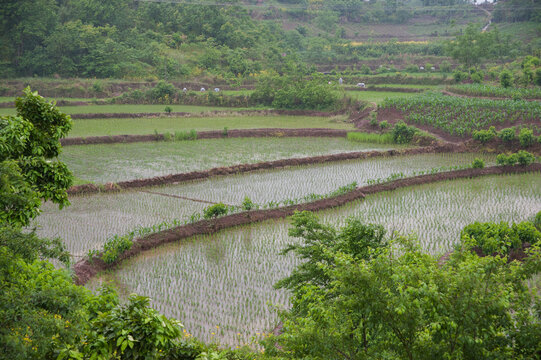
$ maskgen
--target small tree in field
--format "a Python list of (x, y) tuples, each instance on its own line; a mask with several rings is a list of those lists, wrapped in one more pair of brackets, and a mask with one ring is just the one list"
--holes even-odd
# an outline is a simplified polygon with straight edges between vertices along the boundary
[(507, 70), (505, 70), (500, 73), (500, 83), (502, 87), (507, 88), (511, 86), (512, 84), (512, 78), (513, 80), (512, 74)]

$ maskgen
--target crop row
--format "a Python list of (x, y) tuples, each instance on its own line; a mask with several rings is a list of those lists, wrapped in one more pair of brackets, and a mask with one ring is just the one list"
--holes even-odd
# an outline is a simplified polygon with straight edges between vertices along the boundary
[(493, 86), (485, 84), (461, 84), (449, 88), (449, 90), (455, 93), (460, 94), (474, 96), (499, 97), (503, 97), (515, 99), (541, 99), (541, 87), (525, 88), (520, 88), (510, 87), (506, 88), (498, 86)]
[(380, 109), (393, 108), (405, 114), (407, 122), (423, 125), (429, 125), (443, 130), (453, 135), (464, 136), (469, 135), (475, 130), (485, 129), (491, 126), (496, 126), (506, 124), (515, 124), (520, 122), (531, 123), (539, 122), (541, 118), (541, 102), (520, 100), (494, 100), (475, 98), (462, 98), (444, 95), (432, 92), (412, 98), (404, 98), (386, 99)]
[[(152, 250), (122, 264), (112, 276), (126, 291), (151, 296), (155, 308), (169, 316), (181, 319), (187, 330), (200, 339), (234, 346), (249, 343), (251, 339), (271, 330), (275, 326), (276, 317), (269, 303), (284, 307), (289, 306), (287, 293), (273, 289), (272, 285), (290, 272), (300, 262), (296, 257), (279, 255), (280, 250), (295, 240), (287, 235), (288, 221), (280, 220), (240, 227), (206, 236), (200, 236)], [(397, 230), (405, 234), (416, 233), (425, 250), (436, 253), (447, 251), (458, 241), (458, 235), (464, 226), (474, 221), (521, 221), (535, 214), (541, 206), (541, 179), (538, 174), (523, 174), (486, 177), (430, 184), (367, 196), (364, 200), (358, 201), (340, 208), (321, 212), (320, 216), (326, 223), (341, 224), (349, 216), (359, 217), (363, 222), (385, 224), (387, 231)]]

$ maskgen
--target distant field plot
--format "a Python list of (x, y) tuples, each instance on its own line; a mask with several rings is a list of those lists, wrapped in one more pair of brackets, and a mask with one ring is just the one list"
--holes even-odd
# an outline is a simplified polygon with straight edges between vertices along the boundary
[[(207, 236), (196, 237), (150, 251), (126, 262), (110, 277), (127, 293), (135, 292), (151, 297), (155, 308), (169, 316), (181, 319), (187, 330), (199, 339), (234, 346), (248, 343), (253, 336), (272, 331), (277, 321), (268, 303), (288, 307), (287, 294), (273, 289), (272, 285), (279, 279), (289, 274), (299, 262), (295, 257), (278, 255), (279, 251), (295, 240), (287, 236), (288, 220), (266, 222), (232, 229)], [(399, 230), (403, 233), (417, 232), (422, 246), (428, 251), (441, 253), (458, 241), (459, 232), (466, 224), (476, 221), (522, 221), (532, 216), (541, 206), (541, 177), (537, 174), (486, 177), (430, 184), (369, 196), (365, 199), (340, 208), (319, 213), (326, 223), (343, 223), (348, 216), (358, 216), (364, 221), (384, 224), (388, 230)], [(95, 287), (100, 281), (95, 280), (88, 286)]]
[(345, 152), (394, 149), (400, 146), (393, 144), (371, 144), (352, 142), (342, 138), (234, 138), (188, 141), (136, 143), (75, 146), (65, 147), (61, 156), (77, 178), (99, 183), (145, 178), (176, 173), (207, 169), (238, 164), (251, 163), (297, 157), (304, 157)]
[[(60, 110), (68, 114), (105, 113), (157, 113), (162, 112), (165, 114), (164, 108), (167, 106), (171, 107), (172, 112), (180, 112), (199, 113), (209, 111), (221, 110), (225, 111), (238, 110), (242, 108), (229, 108), (204, 106), (182, 105), (142, 105), (120, 104), (114, 104), (112, 105), (98, 105), (76, 106), (65, 106), (59, 107)], [(0, 108), (0, 115), (7, 115), (15, 114), (15, 108)]]
[(320, 128), (353, 129), (353, 124), (347, 122), (347, 116), (323, 117), (272, 115), (263, 116), (230, 115), (232, 116), (203, 117), (186, 118), (170, 117), (146, 118), (118, 119), (93, 119), (75, 120), (68, 137), (137, 134), (152, 134), (155, 130), (159, 133), (181, 131), (194, 129), (198, 131), (211, 130), (223, 130), (225, 126), (229, 129), (264, 128)]
[(452, 135), (463, 136), (469, 135), (475, 130), (483, 129), (493, 126), (500, 127), (521, 124), (519, 123), (541, 125), (541, 102), (520, 100), (494, 100), (478, 98), (464, 98), (452, 96), (446, 96), (439, 93), (431, 92), (412, 97), (387, 98), (379, 107), (384, 110), (388, 109), (402, 113), (406, 120), (411, 123), (423, 125), (429, 125), (447, 132)]
[(356, 100), (360, 100), (370, 102), (374, 102), (378, 104), (382, 103), (386, 98), (409, 98), (413, 97), (418, 96), (418, 93), (391, 92), (383, 91), (359, 91), (349, 90), (351, 91), (346, 91), (347, 95), (351, 97)]
[(434, 168), (444, 168), (460, 165), (467, 166), (477, 157), (484, 159), (487, 164), (495, 164), (495, 156), (475, 154), (426, 154), (412, 156), (375, 158), (314, 165), (293, 167), (270, 171), (261, 171), (233, 176), (218, 177), (176, 185), (170, 185), (151, 189), (157, 192), (182, 196), (188, 196), (209, 201), (218, 202), (239, 206), (247, 195), (257, 205), (263, 205), (273, 202), (282, 202), (287, 199), (291, 200), (302, 199), (310, 194), (327, 194), (353, 182), (357, 182), (358, 186), (366, 185), (369, 180), (384, 179), (394, 174), (400, 173), (406, 176), (412, 176), (423, 171), (429, 171)]
[(146, 227), (155, 225), (165, 221), (169, 222), (175, 219), (187, 219), (194, 212), (199, 212), (205, 207), (210, 205), (191, 201), (171, 198), (139, 192), (132, 191), (112, 194), (98, 194), (90, 196), (76, 196), (70, 198), (71, 205), (65, 209), (59, 210), (57, 205), (47, 202), (42, 207), (42, 214), (35, 220), (39, 235), (52, 238), (61, 237), (72, 255), (83, 256), (91, 249), (100, 249), (107, 238), (116, 234), (122, 235), (131, 231), (140, 226)]

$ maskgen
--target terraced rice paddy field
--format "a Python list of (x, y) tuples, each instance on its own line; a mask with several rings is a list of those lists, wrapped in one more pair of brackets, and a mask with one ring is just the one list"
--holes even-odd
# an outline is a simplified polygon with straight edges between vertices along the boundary
[[(211, 202), (240, 206), (246, 195), (255, 203), (261, 206), (275, 206), (287, 200), (295, 200), (303, 202), (303, 198), (313, 194), (326, 194), (353, 182), (359, 185), (366, 185), (372, 180), (383, 179), (398, 173), (409, 176), (437, 169), (460, 165), (466, 166), (476, 157), (483, 157), (488, 164), (494, 163), (496, 157), (471, 154), (428, 154), (424, 155), (367, 159), (307, 166), (301, 166), (269, 171), (260, 171), (232, 176), (216, 177), (175, 185), (147, 188), (136, 191), (75, 196), (70, 198), (71, 206), (66, 210), (60, 210), (53, 204), (45, 204), (42, 214), (38, 217), (39, 233), (44, 236), (54, 237), (58, 236), (62, 237), (71, 253), (80, 256), (92, 249), (99, 249), (107, 238), (117, 234), (121, 235), (139, 226), (151, 226), (158, 223), (176, 220), (180, 223), (187, 222), (192, 214), (200, 212), (210, 204), (176, 198), (184, 197)], [(155, 195), (141, 191), (152, 191)], [(159, 194), (172, 195), (177, 197), (164, 196)]]
[[(133, 292), (150, 297), (155, 308), (167, 315), (180, 319), (189, 333), (204, 341), (232, 347), (255, 343), (256, 339), (273, 330), (277, 323), (275, 308), (289, 307), (288, 292), (273, 289), (273, 283), (290, 273), (301, 261), (292, 255), (283, 256), (278, 253), (287, 245), (300, 240), (288, 237), (289, 219), (280, 219), (216, 231), (209, 235), (199, 235), (149, 250), (122, 262), (115, 270), (100, 274), (86, 285), (94, 290), (106, 281), (112, 282), (124, 296)], [(95, 194), (70, 196), (71, 207), (61, 210), (48, 202), (34, 224), (40, 236), (61, 237), (76, 260), (102, 248), (107, 239), (139, 229), (141, 233), (157, 232), (196, 221), (208, 206), (219, 202), (238, 208), (247, 196), (259, 209), (268, 209), (311, 201), (352, 183), (362, 186), (402, 178), (469, 167), (475, 158), (482, 158), (487, 166), (495, 165), (496, 156), (476, 153), (439, 153), (435, 154), (384, 156), (239, 173), (173, 184)], [(432, 183), (369, 195), (364, 198), (317, 214), (328, 224), (339, 225), (352, 215), (365, 222), (383, 224), (390, 234), (395, 231), (417, 237), (422, 248), (429, 253), (442, 254), (458, 242), (461, 228), (474, 221), (520, 221), (528, 219), (541, 209), (541, 177), (538, 172), (519, 175), (500, 175)], [(60, 156), (80, 181), (101, 184), (266, 161), (362, 151), (383, 151), (407, 148), (403, 145), (350, 142), (346, 138), (272, 137), (268, 138), (227, 138), (219, 139), (66, 146)], [(214, 130), (257, 128), (312, 128), (355, 129), (345, 116), (312, 117), (308, 116), (252, 115), (230, 112), (226, 114), (185, 118), (166, 117), (152, 118), (75, 120), (70, 137)], [(386, 99), (383, 108), (429, 116), (427, 103), (440, 97), (428, 94), (351, 92), (373, 97), (367, 101), (381, 103), (385, 97), (403, 97), (403, 100)], [(88, 107), (78, 106), (79, 112), (126, 112), (163, 111), (163, 105), (138, 107), (131, 105), (107, 109), (105, 105)], [(173, 107), (173, 111), (207, 112), (216, 108)], [(453, 104), (435, 101), (433, 108), (446, 110)], [(433, 119), (433, 127), (443, 126), (443, 120)], [(528, 116), (538, 116), (536, 105), (531, 109)], [(470, 131), (476, 126), (469, 123), (463, 126)], [(506, 107), (495, 107), (494, 113)]]
[(366, 144), (349, 141), (344, 138), (276, 138), (236, 138), (212, 140), (207, 140), (118, 144), (90, 145), (64, 147), (61, 159), (66, 162), (76, 177), (97, 183), (114, 182), (139, 178), (146, 178), (174, 173), (195, 171), (232, 165), (258, 162), (347, 152), (381, 150), (404, 148), (395, 144)]
[[(289, 274), (300, 261), (296, 258), (277, 254), (288, 244), (297, 240), (287, 236), (288, 220), (272, 221), (235, 228), (207, 236), (199, 236), (150, 251), (123, 263), (119, 269), (103, 278), (111, 280), (127, 293), (134, 292), (150, 296), (154, 307), (166, 314), (181, 319), (190, 333), (199, 338), (232, 346), (249, 344), (253, 338), (270, 331), (276, 324), (276, 316), (270, 303), (280, 307), (288, 306), (287, 293), (273, 289), (272, 285), (279, 279)], [(541, 208), (541, 177), (537, 174), (495, 176), (430, 184), (377, 194), (340, 208), (322, 212), (318, 215), (328, 224), (343, 223), (348, 216), (360, 217), (363, 221), (383, 223), (388, 231), (417, 234), (422, 247), (428, 252), (441, 253), (450, 249), (464, 226), (474, 221), (521, 221), (533, 215), (532, 210)], [(101, 279), (96, 279), (89, 286), (96, 287)]]

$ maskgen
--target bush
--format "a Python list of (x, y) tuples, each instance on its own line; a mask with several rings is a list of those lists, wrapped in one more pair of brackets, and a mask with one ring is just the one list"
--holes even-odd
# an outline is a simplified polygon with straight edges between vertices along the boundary
[(122, 236), (116, 235), (106, 241), (103, 247), (103, 252), (102, 259), (105, 263), (110, 264), (114, 263), (120, 255), (131, 248), (133, 244), (133, 235), (126, 235)]
[(523, 165), (524, 166), (532, 164), (535, 160), (535, 156), (527, 151), (521, 150), (516, 154), (516, 159), (519, 165)]
[(505, 88), (510, 87), (512, 84), (513, 77), (511, 73), (507, 70), (505, 70), (501, 72), (499, 77), (501, 86)]
[(541, 211), (539, 211), (536, 215), (533, 222), (534, 226), (540, 231), (541, 231)]
[(170, 106), (166, 106), (164, 110), (166, 113), (170, 114), (172, 112), (172, 108)]
[(520, 131), (518, 138), (520, 143), (522, 147), (528, 147), (532, 145), (534, 141), (533, 131), (530, 129), (526, 128), (522, 128)]
[(365, 64), (363, 64), (360, 69), (361, 74), (367, 75), (371, 74), (371, 70), (370, 67), (369, 67)]
[(224, 137), (228, 137), (228, 127), (224, 127), (222, 131), (222, 136)]
[(243, 210), (248, 211), (253, 209), (256, 208), (256, 204), (252, 202), (252, 200), (248, 197), (246, 196), (243, 201), (241, 205)]
[(403, 144), (410, 143), (417, 130), (415, 127), (408, 126), (407, 124), (401, 121), (394, 126), (393, 131), (393, 141), (398, 144)]
[(483, 79), (481, 74), (476, 72), (477, 73), (473, 73), (470, 77), (473, 82), (477, 84), (481, 83)]
[(485, 167), (485, 163), (484, 160), (477, 158), (475, 158), (472, 163), (471, 167), (475, 169), (481, 169)]
[(204, 211), (204, 215), (203, 215), (205, 219), (217, 218), (217, 217), (225, 215), (228, 213), (228, 209), (226, 205), (222, 203), (219, 203), (208, 207), (203, 210)]
[(474, 130), (472, 133), (472, 138), (484, 144), (490, 141), (496, 136), (496, 132), (494, 127), (491, 127), (487, 130)]
[(505, 142), (509, 142), (514, 141), (516, 137), (515, 132), (515, 130), (512, 126), (511, 128), (506, 128), (499, 131), (497, 135), (501, 140)]
[(453, 71), (453, 77), (456, 83), (458, 83), (468, 78), (468, 74), (464, 72), (462, 72), (458, 70), (457, 69), (454, 73)]
[(518, 159), (518, 158), (517, 154), (508, 154), (510, 155), (503, 154), (499, 154), (496, 159), (498, 165), (514, 165), (517, 163)]
[(196, 140), (197, 138), (197, 132), (193, 129), (188, 132), (189, 131), (176, 131), (174, 137), (174, 139), (178, 141), (189, 140)]
[(385, 120), (379, 123), (380, 128), (383, 130), (388, 129), (390, 126), (390, 124)]
[(480, 248), (485, 255), (497, 253), (507, 255), (510, 249), (516, 249), (521, 247), (523, 243), (534, 243), (541, 240), (541, 233), (537, 231), (533, 224), (529, 222), (524, 222), (510, 226), (506, 222), (496, 223), (482, 223), (476, 222), (465, 227), (461, 234), (461, 238), (469, 240), (470, 245)]
[(442, 61), (439, 67), (440, 71), (444, 73), (449, 73), (451, 70), (451, 65), (447, 60), (443, 60), (445, 61)]

